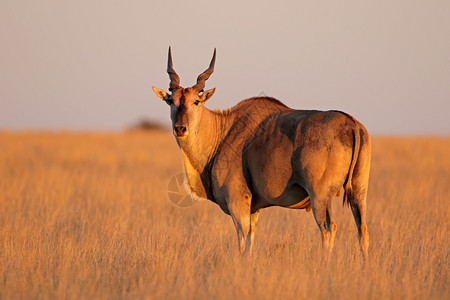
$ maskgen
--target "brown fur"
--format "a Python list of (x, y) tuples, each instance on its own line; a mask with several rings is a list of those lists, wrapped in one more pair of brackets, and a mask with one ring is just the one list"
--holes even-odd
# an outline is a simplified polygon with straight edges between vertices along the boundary
[(197, 87), (187, 88), (178, 87), (169, 95), (160, 89), (154, 88), (158, 96), (170, 105), (172, 122), (176, 138), (182, 152), (189, 185), (191, 192), (199, 197), (206, 198), (218, 204), (225, 213), (231, 215), (236, 228), (241, 252), (250, 250), (259, 210), (266, 207), (273, 206), (312, 210), (322, 235), (324, 247), (331, 251), (337, 227), (332, 215), (331, 201), (341, 187), (344, 187), (344, 201), (351, 206), (357, 226), (363, 252), (366, 256), (369, 238), (365, 221), (365, 206), (370, 165), (370, 139), (367, 131), (362, 124), (346, 113), (335, 111), (294, 110), (284, 105), (281, 101), (268, 97), (258, 97), (245, 100), (234, 107), (223, 111), (210, 111), (203, 104), (214, 94), (214, 89), (199, 94)]

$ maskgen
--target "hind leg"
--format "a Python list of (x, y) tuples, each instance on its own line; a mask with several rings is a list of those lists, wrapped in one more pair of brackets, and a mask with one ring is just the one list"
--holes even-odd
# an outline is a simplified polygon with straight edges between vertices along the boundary
[(327, 228), (330, 233), (329, 248), (329, 252), (331, 253), (333, 249), (334, 245), (334, 242), (337, 229), (337, 225), (333, 217), (331, 207), (331, 201), (329, 201), (329, 203), (327, 205), (327, 219), (326, 217), (327, 223)]
[(358, 236), (360, 243), (361, 249), (365, 258), (367, 258), (368, 254), (369, 240), (369, 235), (365, 218), (366, 214), (365, 195), (361, 200), (356, 198), (352, 199), (351, 206), (352, 211), (358, 230)]
[(358, 235), (364, 258), (367, 258), (369, 245), (369, 235), (366, 222), (366, 201), (369, 178), (370, 168), (371, 146), (371, 141), (367, 130), (360, 124), (361, 145), (359, 155), (355, 167), (351, 183), (352, 185), (349, 195), (351, 198), (349, 202), (351, 205), (352, 212), (358, 229)]
[(349, 201), (358, 231), (358, 236), (360, 243), (361, 249), (365, 258), (368, 256), (369, 240), (369, 235), (366, 222), (366, 201), (369, 177), (370, 163), (370, 154), (371, 148), (370, 141), (367, 137), (362, 139), (366, 139), (366, 143), (362, 144), (358, 160), (356, 164), (352, 180), (352, 186), (350, 191), (349, 189)]
[(358, 231), (358, 236), (362, 252), (366, 259), (368, 255), (369, 239), (369, 235), (366, 222), (366, 206), (367, 184), (367, 180), (362, 176), (358, 176), (353, 178), (352, 185), (352, 189), (348, 191), (348, 201), (350, 205), (354, 218)]
[(332, 244), (334, 241), (334, 235), (332, 241), (331, 239), (332, 235), (332, 231), (330, 230), (329, 221), (331, 225), (331, 219), (329, 214), (327, 211), (328, 202), (332, 201), (330, 196), (323, 196), (321, 197), (316, 195), (311, 198), (312, 208), (313, 214), (322, 236), (322, 240), (323, 252), (327, 254), (331, 252)]

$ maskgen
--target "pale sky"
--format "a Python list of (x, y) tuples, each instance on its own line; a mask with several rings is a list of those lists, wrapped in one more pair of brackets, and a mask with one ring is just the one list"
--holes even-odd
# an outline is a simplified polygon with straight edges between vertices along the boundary
[(0, 0), (0, 130), (121, 130), (144, 117), (169, 125), (169, 107), (153, 94), (152, 85), (166, 89), (170, 81), (166, 72), (167, 48), (171, 44), (175, 70), (180, 76), (182, 86), (190, 86), (209, 63), (214, 47), (218, 48), (215, 72), (207, 82), (206, 89), (217, 87), (215, 95), (206, 105), (210, 108), (228, 108), (246, 98), (263, 93), (279, 99), (290, 107), (302, 109), (336, 109), (348, 112), (364, 123), (372, 134), (450, 134), (450, 0), (304, 1), (228, 1), (194, 0), (183, 2), (170, 1), (28, 0)]

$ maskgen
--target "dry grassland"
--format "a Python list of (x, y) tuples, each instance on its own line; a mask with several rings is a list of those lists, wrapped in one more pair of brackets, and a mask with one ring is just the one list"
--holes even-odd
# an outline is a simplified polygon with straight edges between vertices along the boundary
[(0, 133), (0, 299), (284, 299), (288, 298), (303, 299), (450, 299), (449, 269), (450, 265), (450, 138), (375, 138), (373, 142), (373, 158), (368, 204), (368, 225), (371, 236), (370, 259), (364, 267), (357, 240), (355, 225), (349, 209), (337, 197), (334, 206), (338, 230), (333, 256), (328, 264), (321, 263), (321, 239), (312, 215), (304, 210), (269, 208), (262, 211), (256, 234), (253, 256), (240, 257), (232, 221), (215, 204), (205, 201), (188, 208), (178, 208), (167, 199), (167, 185), (170, 179), (182, 170), (181, 157), (173, 137), (168, 132), (97, 133)]

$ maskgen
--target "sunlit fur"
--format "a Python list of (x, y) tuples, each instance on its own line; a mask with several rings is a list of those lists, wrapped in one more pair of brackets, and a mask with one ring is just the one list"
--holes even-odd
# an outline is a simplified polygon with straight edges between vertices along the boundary
[(201, 93), (195, 87), (185, 88), (178, 85), (170, 94), (158, 88), (154, 88), (156, 94), (170, 105), (173, 131), (182, 153), (186, 172), (191, 192), (199, 197), (208, 199), (218, 204), (225, 213), (231, 215), (238, 237), (241, 252), (250, 251), (259, 210), (263, 208), (273, 206), (312, 210), (321, 234), (325, 253), (331, 252), (337, 228), (331, 209), (331, 201), (343, 186), (345, 200), (351, 208), (356, 222), (362, 251), (367, 256), (369, 240), (366, 222), (366, 198), (369, 175), (371, 146), (369, 134), (363, 125), (350, 115), (337, 111), (295, 110), (288, 107), (278, 100), (268, 97), (258, 97), (245, 100), (234, 107), (223, 111), (211, 111), (203, 105), (214, 94), (214, 89)]

